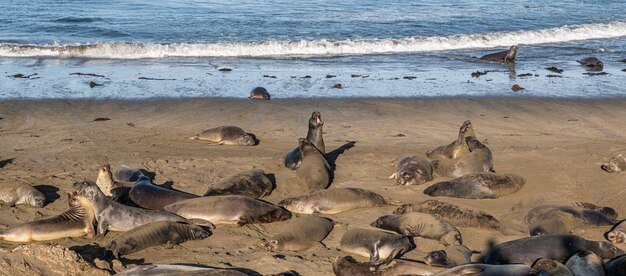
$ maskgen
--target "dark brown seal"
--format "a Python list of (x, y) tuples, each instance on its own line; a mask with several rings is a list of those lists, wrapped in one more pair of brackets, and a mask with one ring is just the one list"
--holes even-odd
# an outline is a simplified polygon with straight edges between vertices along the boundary
[(330, 166), (322, 153), (309, 141), (303, 138), (299, 138), (300, 152), (302, 156), (302, 160), (300, 165), (297, 169), (297, 174), (299, 179), (306, 184), (306, 186), (310, 192), (327, 188), (330, 183)]
[(580, 64), (590, 68), (598, 69), (602, 69), (603, 67), (603, 62), (601, 61), (596, 57), (591, 56), (582, 59), (578, 61)]
[(255, 87), (250, 91), (250, 95), (249, 98), (251, 99), (270, 100), (270, 95), (268, 91), (263, 87)]
[(505, 63), (510, 62), (512, 62), (511, 63), (515, 61), (516, 55), (518, 48), (515, 44), (509, 48), (509, 50), (493, 53), (482, 56), (480, 59), (488, 61), (505, 62)]
[(199, 196), (187, 193), (170, 189), (163, 188), (154, 184), (149, 179), (143, 179), (139, 181), (130, 189), (129, 196), (133, 203), (141, 207), (152, 210), (158, 210), (173, 203), (183, 200), (197, 197)]
[[(322, 121), (320, 112), (314, 111), (308, 121), (308, 130), (306, 140), (311, 142), (322, 154), (325, 154), (325, 146), (323, 138), (323, 128), (324, 122)], [(287, 153), (284, 158), (284, 165), (288, 168), (294, 170), (300, 166), (302, 160), (302, 156), (300, 150), (300, 145), (298, 147)]]

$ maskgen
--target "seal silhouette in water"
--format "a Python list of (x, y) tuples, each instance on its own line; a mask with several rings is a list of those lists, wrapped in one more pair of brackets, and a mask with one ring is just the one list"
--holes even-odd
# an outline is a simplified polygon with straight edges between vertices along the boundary
[(249, 98), (252, 99), (266, 100), (270, 100), (270, 95), (268, 91), (263, 87), (256, 87), (250, 91), (250, 95)]
[(490, 61), (503, 62), (507, 63), (508, 62), (514, 62), (517, 54), (518, 46), (514, 45), (513, 45), (508, 50), (494, 53), (485, 55), (480, 58), (482, 60)]

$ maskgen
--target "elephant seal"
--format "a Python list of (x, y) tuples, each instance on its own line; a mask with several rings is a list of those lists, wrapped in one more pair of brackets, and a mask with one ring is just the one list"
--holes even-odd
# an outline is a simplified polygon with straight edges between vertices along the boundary
[(493, 216), (479, 210), (475, 210), (466, 208), (462, 208), (456, 205), (436, 200), (427, 200), (423, 202), (415, 204), (405, 204), (397, 208), (393, 213), (396, 214), (404, 214), (412, 212), (418, 212), (431, 214), (437, 218), (445, 220), (457, 226), (487, 229), (502, 230), (503, 228), (502, 224)]
[(451, 143), (447, 145), (443, 145), (431, 150), (426, 153), (427, 157), (434, 159), (456, 159), (461, 156), (469, 152), (469, 149), (466, 142), (466, 137), (475, 137), (475, 133), (472, 125), (470, 120), (466, 120), (460, 128), (457, 139)]
[[(314, 111), (308, 121), (308, 130), (306, 140), (311, 142), (322, 154), (325, 154), (325, 146), (323, 138), (323, 128), (324, 122), (322, 121), (320, 112)], [(297, 169), (300, 165), (302, 160), (302, 156), (300, 151), (300, 147), (296, 147), (296, 148), (286, 154), (284, 159), (284, 163), (285, 167), (293, 170)]]
[[(109, 164), (104, 164), (99, 170), (98, 175), (96, 180), (96, 184), (105, 195), (111, 197), (113, 201), (120, 202), (125, 202), (128, 197), (128, 193), (133, 185), (134, 187), (134, 182), (123, 182), (115, 180)], [(147, 179), (147, 177), (142, 174), (137, 177), (143, 179), (143, 178)], [(129, 177), (119, 176), (126, 178), (130, 179)]]
[(118, 235), (110, 241), (106, 247), (107, 251), (112, 253), (118, 259), (123, 255), (127, 255), (154, 246), (162, 244), (175, 245), (190, 240), (199, 240), (208, 237), (211, 233), (198, 226), (185, 223), (169, 221), (157, 221), (145, 224)]
[(435, 172), (439, 175), (449, 177), (460, 177), (467, 174), (485, 172), (495, 172), (493, 169), (493, 158), (490, 149), (485, 145), (474, 137), (466, 137), (466, 141), (469, 152), (453, 160), (446, 159), (434, 160), (433, 165)]
[(578, 61), (581, 65), (591, 68), (600, 69), (604, 68), (603, 67), (603, 62), (601, 61), (596, 57), (591, 56), (582, 59)]
[(163, 207), (182, 200), (199, 197), (195, 195), (175, 190), (163, 188), (152, 183), (152, 181), (144, 178), (136, 183), (129, 191), (129, 196), (133, 203), (145, 209), (156, 210), (162, 209)]
[(616, 244), (621, 244), (626, 243), (626, 220), (622, 220), (622, 221), (616, 224), (606, 233), (605, 234), (606, 239), (610, 241), (611, 243)]
[(492, 247), (486, 254), (484, 259), (484, 263), (491, 264), (499, 264), (522, 263), (530, 265), (537, 259), (542, 258), (552, 259), (558, 262), (563, 262), (573, 255), (582, 250), (591, 251), (603, 259), (610, 259), (620, 255), (625, 254), (625, 252), (606, 241), (592, 241), (573, 235), (559, 235), (545, 235), (526, 237), (498, 244)]
[(520, 264), (495, 265), (477, 263), (461, 265), (432, 275), (435, 276), (457, 276), (461, 275), (474, 276), (504, 276), (502, 275), (511, 276), (526, 276), (531, 271), (531, 267), (527, 265)]
[(252, 146), (256, 144), (256, 142), (252, 135), (248, 134), (242, 129), (238, 127), (234, 126), (222, 126), (206, 130), (199, 134), (190, 138), (193, 140), (201, 140), (208, 141), (220, 145), (231, 145)]
[(267, 223), (285, 220), (292, 218), (290, 212), (278, 206), (260, 200), (238, 195), (222, 195), (220, 196), (213, 196), (193, 198), (177, 202), (163, 207), (163, 210), (176, 214), (188, 219), (200, 219), (209, 221), (215, 224), (236, 224), (240, 226), (252, 223)]
[(393, 233), (383, 231), (355, 228), (357, 229), (351, 229), (344, 233), (340, 241), (339, 249), (345, 252), (364, 257), (370, 258), (370, 261), (377, 261), (380, 259), (385, 259), (389, 257), (393, 258), (404, 254), (409, 251), (413, 250), (415, 247), (411, 240), (407, 237)]
[(270, 100), (270, 95), (268, 91), (263, 87), (255, 87), (250, 91), (250, 95), (249, 98), (251, 99)]
[(232, 269), (223, 269), (195, 266), (191, 265), (169, 264), (151, 264), (147, 265), (141, 265), (121, 272), (115, 275), (122, 276), (136, 276), (159, 275), (200, 275), (207, 276), (211, 275), (218, 276), (246, 276), (248, 274)]
[(76, 197), (74, 194), (68, 192), (69, 210), (64, 212), (59, 215), (46, 218), (39, 220), (23, 223), (11, 226), (0, 233), (0, 241), (5, 241), (21, 243), (52, 240), (68, 237), (81, 237), (87, 234), (91, 239), (95, 234), (93, 224), (95, 216), (90, 207)]
[(485, 55), (480, 58), (482, 60), (490, 61), (503, 62), (507, 63), (508, 62), (514, 62), (518, 48), (518, 46), (514, 45), (513, 45), (508, 50), (494, 53)]
[(616, 211), (613, 208), (609, 207), (598, 206), (594, 204), (586, 202), (577, 202), (570, 205), (548, 204), (536, 206), (529, 211), (525, 219), (527, 224), (532, 224), (545, 214), (555, 209), (564, 211), (572, 209), (578, 210), (580, 212), (597, 212), (603, 215), (612, 220), (616, 220), (618, 215)]
[(412, 237), (418, 237), (436, 240), (446, 246), (455, 245), (460, 245), (463, 243), (461, 234), (457, 228), (445, 220), (441, 220), (429, 214), (415, 212), (412, 212), (400, 215), (386, 215), (379, 218), (370, 225), (382, 229), (394, 231), (400, 234)]
[(588, 251), (581, 251), (569, 258), (565, 264), (567, 268), (571, 271), (574, 276), (604, 276), (605, 272), (603, 266), (604, 265), (603, 260), (593, 253)]
[(576, 229), (589, 225), (601, 226), (615, 224), (614, 220), (608, 217), (601, 212), (573, 206), (561, 206), (542, 208), (544, 206), (539, 206), (530, 210), (526, 220), (530, 223), (529, 231), (531, 236), (549, 234), (575, 234)]
[(442, 250), (431, 251), (425, 256), (424, 261), (427, 264), (431, 266), (445, 267), (449, 268), (465, 264), (471, 263), (471, 255), (481, 252), (471, 250), (466, 247), (462, 245), (452, 245), (454, 246), (449, 246)]
[(408, 156), (399, 160), (396, 165), (396, 169), (394, 173), (388, 179), (396, 179), (396, 185), (402, 186), (419, 185), (429, 181), (433, 180), (433, 169), (431, 161), (419, 156)]
[(532, 269), (534, 273), (539, 273), (543, 272), (547, 273), (551, 276), (574, 276), (570, 270), (563, 264), (550, 259), (542, 258), (536, 260), (534, 264), (532, 265)]
[(273, 182), (266, 176), (264, 171), (256, 168), (255, 170), (247, 171), (234, 175), (216, 183), (210, 184), (208, 189), (204, 194), (204, 196), (224, 195), (241, 195), (253, 198), (259, 198), (267, 196), (273, 191)]
[(334, 189), (322, 190), (313, 192), (307, 195), (287, 198), (278, 203), (279, 206), (283, 207), (292, 212), (304, 214), (311, 214), (315, 213), (328, 214), (334, 214), (354, 209), (392, 205), (396, 202), (385, 198), (373, 192), (364, 189), (356, 188), (336, 188)]
[(267, 240), (265, 240), (264, 246), (267, 251), (275, 252), (280, 251), (301, 251), (320, 244), (324, 238), (328, 235), (333, 228), (334, 223), (329, 219), (324, 217), (310, 216), (299, 218), (290, 223), (281, 230), (281, 232), (273, 236)]
[(145, 224), (156, 221), (168, 221), (187, 222), (187, 220), (177, 215), (163, 211), (148, 210), (124, 205), (107, 198), (94, 182), (86, 181), (73, 183), (73, 188), (77, 197), (83, 202), (88, 203), (95, 214), (98, 224), (97, 229), (97, 233), (101, 235), (106, 234), (107, 230), (124, 232)]
[(298, 178), (305, 183), (309, 191), (309, 192), (327, 188), (330, 183), (330, 166), (321, 152), (309, 141), (303, 138), (299, 138), (300, 151), (302, 156), (302, 160), (300, 166), (296, 169)]
[(3, 201), (12, 207), (13, 206), (21, 204), (28, 204), (36, 208), (41, 208), (44, 206), (46, 198), (45, 198), (44, 194), (31, 186), (27, 184), (20, 184), (19, 186), (15, 187), (4, 188), (0, 189), (0, 200)]
[(618, 154), (605, 163), (601, 166), (602, 169), (607, 172), (612, 173), (620, 172), (626, 170), (626, 155), (622, 154)]
[(120, 166), (113, 175), (113, 179), (120, 182), (135, 182), (139, 180), (139, 178), (143, 177), (147, 177), (140, 169), (132, 168), (126, 165), (120, 165)]
[(606, 276), (621, 276), (626, 275), (626, 255), (624, 255), (609, 261), (604, 265), (604, 269), (606, 274)]
[(371, 275), (382, 276), (413, 275), (432, 275), (445, 269), (442, 268), (429, 266), (422, 263), (403, 260), (393, 259), (394, 254), (390, 254), (388, 258), (381, 262), (367, 262), (359, 263), (350, 256), (338, 258), (333, 262), (333, 271), (336, 276)]
[(439, 182), (432, 185), (425, 189), (422, 193), (432, 196), (441, 196), (474, 199), (488, 198), (492, 199), (514, 193), (523, 187), (525, 183), (525, 179), (520, 176), (512, 174), (478, 173), (470, 174), (448, 181)]

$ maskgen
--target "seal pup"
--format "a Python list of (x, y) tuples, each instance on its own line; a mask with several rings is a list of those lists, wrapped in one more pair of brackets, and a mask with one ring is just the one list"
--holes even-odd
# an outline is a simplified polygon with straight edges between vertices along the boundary
[(402, 255), (409, 251), (413, 250), (415, 247), (411, 240), (407, 237), (393, 233), (377, 230), (363, 229), (357, 228), (355, 229), (351, 229), (344, 233), (340, 241), (339, 249), (345, 252), (364, 257), (370, 258), (370, 261), (377, 261), (391, 256), (391, 258)]
[(400, 215), (386, 215), (379, 218), (370, 225), (379, 228), (394, 231), (400, 234), (412, 237), (418, 237), (436, 240), (446, 246), (456, 245), (460, 245), (463, 243), (461, 234), (457, 228), (445, 220), (441, 220), (429, 214), (415, 212), (412, 212)]
[(396, 214), (404, 214), (412, 212), (416, 212), (427, 213), (432, 215), (439, 219), (445, 220), (457, 226), (466, 227), (471, 227), (485, 229), (503, 230), (503, 226), (496, 218), (489, 214), (479, 210), (475, 210), (467, 208), (462, 208), (456, 205), (436, 200), (427, 200), (420, 203), (414, 204), (405, 204), (397, 208), (393, 213)]
[(73, 185), (76, 196), (83, 202), (88, 203), (93, 211), (96, 217), (98, 223), (97, 228), (97, 233), (101, 235), (106, 234), (107, 230), (116, 231), (127, 231), (147, 223), (157, 221), (168, 221), (187, 222), (187, 220), (177, 215), (160, 210), (159, 211), (143, 209), (124, 205), (107, 198), (94, 182), (88, 181), (76, 182)]
[(302, 160), (300, 166), (296, 169), (298, 178), (305, 183), (309, 191), (314, 191), (327, 188), (330, 183), (330, 166), (321, 152), (309, 141), (303, 138), (299, 138), (300, 151)]
[(525, 183), (525, 179), (523, 177), (513, 174), (478, 173), (470, 174), (448, 181), (439, 182), (432, 185), (425, 189), (422, 193), (432, 196), (441, 196), (474, 199), (488, 198), (492, 199), (514, 193), (521, 189)]
[(360, 263), (350, 256), (340, 257), (336, 258), (333, 264), (333, 271), (335, 275), (340, 276), (367, 275), (387, 276), (408, 275), (432, 275), (445, 269), (442, 268), (429, 266), (422, 263), (410, 261), (394, 259), (395, 254), (390, 254), (387, 258), (380, 262), (366, 262)]
[[(322, 121), (320, 112), (314, 111), (308, 121), (308, 130), (306, 140), (311, 142), (322, 154), (325, 154), (325, 146), (323, 138), (323, 128), (324, 122)], [(286, 154), (284, 159), (284, 163), (285, 167), (293, 170), (297, 169), (300, 165), (302, 160), (302, 156), (300, 152), (300, 147), (296, 147), (296, 148)]]
[(235, 224), (240, 226), (252, 223), (268, 223), (276, 221), (288, 220), (292, 217), (290, 212), (278, 206), (260, 200), (238, 195), (223, 195), (217, 196), (200, 197), (184, 200), (163, 207), (163, 210), (176, 214), (188, 219), (200, 219), (209, 221), (215, 224)]
[(590, 68), (599, 69), (601, 70), (603, 67), (603, 62), (601, 61), (596, 57), (591, 56), (582, 59), (578, 61), (581, 65), (585, 66)]
[(532, 269), (534, 273), (546, 272), (551, 276), (574, 276), (570, 270), (563, 264), (550, 259), (542, 258), (536, 260), (534, 264), (532, 265)]
[(44, 194), (33, 187), (27, 184), (20, 184), (19, 186), (0, 189), (0, 200), (3, 201), (11, 207), (21, 204), (28, 204), (36, 208), (42, 208), (44, 205), (46, 200)]
[(21, 243), (52, 240), (68, 237), (81, 237), (86, 235), (90, 238), (94, 237), (95, 233), (93, 225), (95, 216), (90, 207), (84, 202), (80, 200), (73, 193), (68, 193), (68, 200), (70, 209), (58, 215), (34, 221), (19, 224), (11, 226), (0, 233), (0, 241), (5, 241)]
[(603, 260), (593, 253), (588, 251), (582, 251), (577, 253), (568, 259), (565, 265), (572, 273), (575, 276), (604, 276), (605, 272), (603, 266), (604, 265)]
[(492, 61), (508, 63), (509, 62), (513, 63), (515, 60), (516, 55), (518, 48), (518, 46), (514, 45), (509, 48), (509, 50), (493, 53), (485, 55), (480, 58), (481, 60)]
[(612, 173), (620, 172), (624, 170), (626, 170), (626, 155), (622, 154), (618, 154), (602, 165), (601, 164), (601, 169), (602, 169), (607, 172)]
[(424, 262), (428, 265), (432, 266), (445, 267), (449, 268), (461, 265), (471, 263), (471, 255), (481, 252), (468, 249), (466, 246), (460, 245), (455, 245), (451, 246), (447, 246), (444, 250), (438, 250), (429, 252), (424, 258)]
[(275, 252), (282, 251), (299, 251), (308, 249), (316, 245), (320, 245), (322, 241), (330, 232), (333, 228), (334, 223), (329, 219), (324, 217), (310, 216), (298, 218), (291, 222), (282, 229), (281, 232), (264, 241), (264, 246), (267, 251)]
[(433, 169), (431, 161), (419, 156), (415, 156), (411, 155), (403, 158), (398, 161), (395, 167), (395, 172), (388, 179), (396, 179), (396, 185), (402, 186), (419, 185), (429, 181), (433, 180)]
[(433, 166), (437, 174), (441, 176), (452, 177), (460, 177), (467, 174), (485, 172), (495, 172), (493, 169), (493, 158), (490, 149), (485, 145), (474, 137), (466, 137), (466, 141), (469, 152), (453, 160), (443, 159), (437, 160), (433, 162)]
[(252, 146), (256, 144), (255, 140), (251, 135), (247, 133), (242, 129), (238, 127), (234, 126), (222, 126), (206, 130), (201, 133), (190, 138), (193, 140), (201, 140), (208, 141), (220, 145), (231, 145)]
[(458, 266), (432, 275), (435, 276), (457, 276), (461, 275), (474, 276), (504, 276), (502, 275), (511, 276), (526, 276), (531, 271), (531, 267), (527, 265), (523, 264), (494, 265), (477, 263), (472, 263)]
[(531, 236), (547, 234), (574, 234), (580, 228), (590, 225), (601, 226), (615, 224), (614, 220), (608, 217), (601, 212), (573, 206), (561, 206), (542, 208), (540, 206), (530, 210), (526, 219), (529, 224), (529, 232)]
[(266, 176), (264, 171), (260, 169), (254, 169), (256, 170), (247, 171), (237, 174), (216, 183), (210, 184), (208, 189), (203, 196), (226, 195), (241, 195), (253, 198), (259, 198), (267, 196), (273, 191), (273, 185), (271, 180)]
[(610, 259), (626, 253), (607, 241), (592, 241), (573, 235), (559, 235), (544, 235), (527, 237), (509, 241), (495, 245), (487, 252), (484, 259), (484, 263), (491, 264), (499, 264), (522, 263), (530, 265), (537, 259), (542, 258), (552, 259), (558, 262), (563, 262), (573, 255), (582, 250), (591, 251), (603, 259)]
[(427, 157), (434, 159), (455, 159), (469, 152), (469, 149), (466, 142), (466, 137), (475, 137), (475, 133), (472, 125), (470, 120), (466, 120), (460, 128), (457, 139), (451, 143), (447, 145), (443, 145), (435, 148), (431, 150), (426, 153)]
[(246, 276), (248, 274), (232, 269), (223, 269), (206, 267), (202, 267), (190, 265), (170, 264), (151, 264), (147, 265), (140, 265), (123, 271), (115, 275), (124, 276), (135, 276), (158, 275), (194, 275), (237, 276)]
[(208, 237), (211, 233), (198, 226), (185, 223), (169, 221), (154, 221), (140, 226), (118, 235), (110, 241), (105, 248), (110, 252), (118, 259), (123, 255), (134, 253), (150, 247), (162, 244), (175, 245), (190, 240), (200, 240)]
[(152, 183), (152, 181), (146, 178), (144, 178), (138, 182), (129, 190), (129, 196), (132, 202), (141, 207), (152, 210), (158, 210), (173, 203), (183, 200), (197, 197), (199, 196), (175, 190), (163, 188)]
[(604, 265), (604, 269), (606, 274), (606, 276), (621, 276), (626, 275), (626, 254), (615, 259), (609, 261)]
[(333, 189), (315, 191), (307, 195), (292, 197), (285, 199), (278, 203), (279, 206), (283, 207), (292, 212), (304, 214), (311, 214), (315, 213), (328, 214), (334, 214), (350, 210), (359, 208), (376, 207), (396, 204), (394, 200), (387, 199), (373, 192), (364, 189), (356, 188), (335, 188)]
[(268, 91), (263, 87), (255, 87), (250, 91), (250, 95), (249, 98), (252, 99), (266, 100), (270, 100), (270, 95)]

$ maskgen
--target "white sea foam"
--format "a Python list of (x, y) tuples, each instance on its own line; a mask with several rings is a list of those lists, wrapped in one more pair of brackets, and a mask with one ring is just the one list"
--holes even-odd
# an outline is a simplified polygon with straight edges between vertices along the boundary
[(395, 39), (342, 40), (336, 41), (327, 40), (301, 41), (270, 41), (255, 43), (173, 43), (169, 44), (147, 43), (133, 43), (119, 42), (90, 44), (54, 45), (29, 45), (5, 43), (0, 43), (0, 56), (7, 57), (67, 57), (123, 59), (185, 57), (277, 57), (300, 56), (332, 56), (403, 53), (479, 48), (503, 47), (518, 44), (541, 44), (593, 39), (605, 39), (626, 36), (626, 22), (618, 21), (615, 22), (565, 26), (554, 28), (538, 30), (527, 30), (508, 32), (499, 32), (479, 34), (468, 34), (448, 36), (414, 37)]

